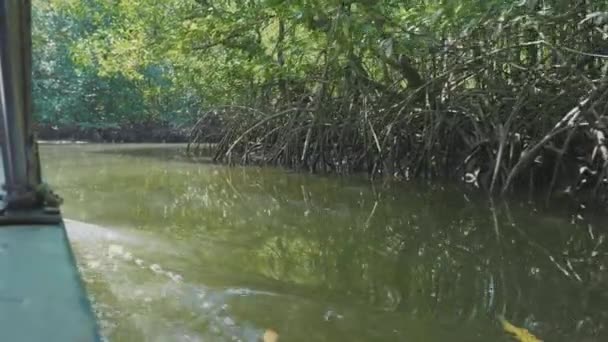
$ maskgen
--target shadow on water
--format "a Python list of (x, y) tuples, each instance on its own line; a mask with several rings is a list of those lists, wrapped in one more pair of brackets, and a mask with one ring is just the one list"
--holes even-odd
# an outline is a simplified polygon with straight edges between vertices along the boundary
[(608, 339), (608, 251), (605, 224), (588, 222), (584, 217), (567, 217), (560, 213), (536, 213), (527, 205), (464, 200), (461, 192), (402, 183), (372, 189), (365, 183), (342, 178), (292, 174), (266, 168), (236, 168), (143, 157), (137, 154), (91, 153), (104, 147), (55, 147), (43, 149), (47, 178), (65, 198), (65, 216), (104, 227), (68, 220), (68, 227), (83, 273), (108, 336), (117, 341), (142, 341), (255, 340), (267, 328), (276, 329), (285, 341), (511, 341), (495, 319), (501, 315), (546, 341), (603, 341)]
[(212, 157), (210, 153), (195, 154), (188, 154), (186, 144), (165, 144), (161, 145), (155, 144), (121, 144), (114, 148), (110, 147), (96, 150), (92, 152), (95, 153), (139, 157), (156, 159), (160, 161), (177, 161), (197, 163), (213, 163)]

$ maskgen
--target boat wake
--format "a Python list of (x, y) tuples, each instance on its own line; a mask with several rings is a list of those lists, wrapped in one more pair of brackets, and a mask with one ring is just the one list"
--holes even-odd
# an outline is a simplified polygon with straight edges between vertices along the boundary
[(66, 230), (75, 252), (80, 271), (90, 293), (96, 294), (91, 300), (97, 315), (102, 333), (107, 340), (188, 341), (224, 340), (233, 341), (259, 341), (265, 331), (249, 322), (239, 320), (231, 311), (231, 301), (242, 296), (278, 296), (274, 293), (239, 287), (214, 288), (198, 283), (191, 283), (179, 272), (166, 268), (158, 260), (166, 260), (176, 253), (175, 247), (146, 235), (122, 229), (116, 229), (68, 219), (64, 219)]

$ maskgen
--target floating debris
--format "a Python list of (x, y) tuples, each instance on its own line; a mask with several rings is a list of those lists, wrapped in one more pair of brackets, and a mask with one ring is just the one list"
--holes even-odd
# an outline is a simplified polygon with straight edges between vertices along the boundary
[(328, 310), (324, 315), (323, 317), (325, 321), (329, 321), (337, 319), (339, 320), (344, 318), (343, 315), (340, 314), (332, 310)]

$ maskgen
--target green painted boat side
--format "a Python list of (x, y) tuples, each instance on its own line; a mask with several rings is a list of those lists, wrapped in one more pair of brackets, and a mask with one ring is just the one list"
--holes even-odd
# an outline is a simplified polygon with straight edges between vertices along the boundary
[(61, 342), (82, 341), (100, 341), (97, 324), (87, 295), (79, 274), (63, 223), (58, 224), (26, 225), (14, 225), (0, 226), (0, 341), (36, 342), (41, 341)]

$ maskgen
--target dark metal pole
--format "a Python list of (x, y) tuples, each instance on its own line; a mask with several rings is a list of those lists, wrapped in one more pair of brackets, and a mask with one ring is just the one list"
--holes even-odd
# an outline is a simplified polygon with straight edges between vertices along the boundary
[(32, 123), (31, 86), (31, 4), (30, 0), (0, 0), (0, 111), (2, 115), (2, 154), (5, 171), (5, 186), (7, 194), (7, 205), (11, 207), (11, 201), (28, 206), (22, 199), (32, 193), (40, 183), (40, 173), (36, 142), (34, 137)]

